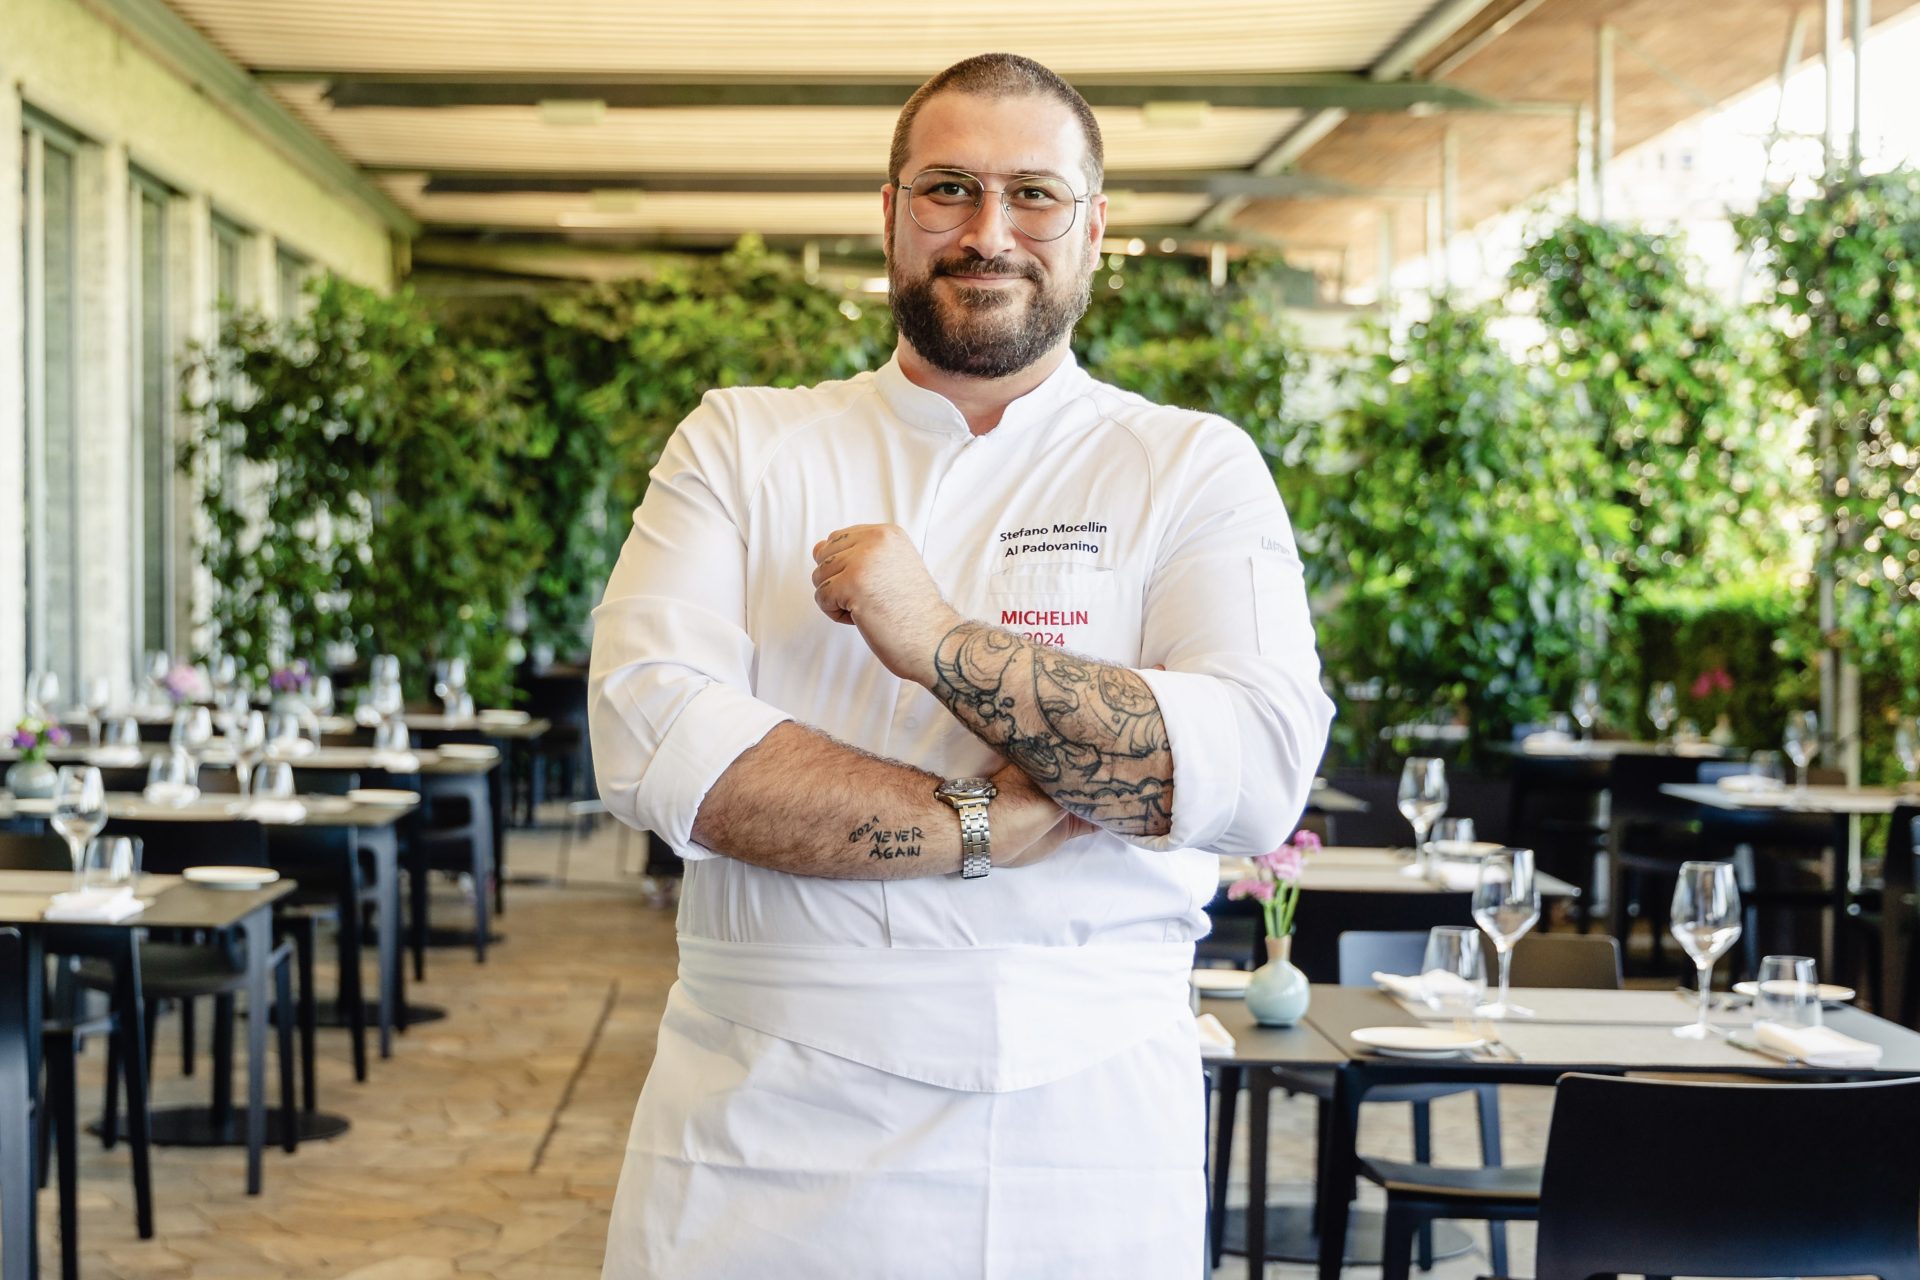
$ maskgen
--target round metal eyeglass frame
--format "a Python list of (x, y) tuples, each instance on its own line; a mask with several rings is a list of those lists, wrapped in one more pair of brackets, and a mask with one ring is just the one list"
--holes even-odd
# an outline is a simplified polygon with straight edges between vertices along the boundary
[[(1025, 178), (1063, 186), (1071, 192), (1064, 180), (1037, 174), (1013, 173), (987, 173), (983, 175), (952, 168), (932, 168), (917, 174), (912, 182), (899, 184), (899, 190), (905, 193), (907, 212), (916, 225), (934, 234), (944, 234), (965, 225), (978, 215), (987, 194), (1000, 196), (1001, 209), (1011, 225), (1027, 238), (1038, 243), (1052, 242), (1067, 235), (1078, 221), (1079, 206), (1087, 202), (1091, 196), (1071, 195), (1071, 215), (1063, 227), (1053, 235), (1037, 235), (1027, 229), (1008, 195), (1019, 179)], [(930, 227), (914, 212), (914, 189), (936, 175), (948, 175), (972, 180), (976, 193), (966, 215), (946, 226)], [(1008, 180), (1008, 185), (998, 189), (985, 187), (982, 176), (1000, 177)]]

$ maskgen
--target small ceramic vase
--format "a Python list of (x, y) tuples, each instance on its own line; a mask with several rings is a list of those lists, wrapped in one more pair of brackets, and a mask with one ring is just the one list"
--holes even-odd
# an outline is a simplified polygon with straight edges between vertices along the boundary
[(1248, 1010), (1259, 1025), (1281, 1027), (1293, 1025), (1306, 1014), (1310, 1000), (1310, 985), (1305, 974), (1290, 962), (1291, 935), (1284, 937), (1267, 937), (1266, 942), (1269, 962), (1255, 970), (1247, 986), (1245, 997)]

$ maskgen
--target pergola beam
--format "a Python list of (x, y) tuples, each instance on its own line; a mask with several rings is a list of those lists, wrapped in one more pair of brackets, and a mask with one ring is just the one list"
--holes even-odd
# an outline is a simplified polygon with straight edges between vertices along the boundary
[[(661, 75), (607, 76), (369, 73), (314, 70), (257, 72), (263, 82), (327, 82), (326, 98), (334, 108), (443, 108), (481, 106), (535, 107), (550, 101), (599, 102), (610, 108), (780, 107), (856, 107), (898, 109), (920, 84), (919, 77), (737, 76), (678, 77)], [(1394, 112), (1414, 108), (1484, 112), (1510, 110), (1509, 105), (1459, 87), (1420, 80), (1379, 81), (1363, 73), (1294, 74), (1146, 75), (1077, 78), (1074, 85), (1094, 107), (1139, 108), (1158, 103), (1198, 102), (1222, 108), (1311, 110), (1332, 107), (1351, 111)]]
[[(454, 170), (389, 165), (369, 168), (368, 172), (381, 175), (425, 174), (424, 194), (590, 193), (604, 191), (737, 194), (876, 194), (885, 178), (877, 172), (741, 172), (735, 171), (553, 172)], [(1361, 187), (1311, 175), (1261, 173), (1239, 170), (1109, 172), (1103, 187), (1108, 193), (1205, 195), (1213, 197), (1418, 199), (1425, 193), (1417, 189)]]

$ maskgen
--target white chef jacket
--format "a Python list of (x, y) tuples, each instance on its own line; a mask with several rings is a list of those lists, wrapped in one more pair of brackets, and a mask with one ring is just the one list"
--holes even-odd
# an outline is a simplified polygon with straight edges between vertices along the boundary
[[(1099, 1079), (1153, 1076), (1152, 1053), (1194, 1054), (1182, 980), (1217, 882), (1216, 855), (1263, 853), (1286, 838), (1302, 809), (1330, 724), (1292, 531), (1265, 464), (1245, 433), (1217, 417), (1159, 406), (1091, 379), (1070, 358), (978, 438), (947, 399), (909, 381), (894, 359), (877, 372), (805, 389), (750, 388), (711, 392), (667, 444), (597, 614), (588, 704), (601, 794), (616, 816), (660, 835), (688, 861), (680, 908), (681, 970), (637, 1120), (609, 1241), (609, 1276), (762, 1275), (732, 1215), (716, 1216), (737, 1268), (697, 1229), (717, 1196), (769, 1197), (768, 1165), (807, 1175), (800, 1213), (816, 1226), (834, 1217), (809, 1156), (834, 1145), (788, 1111), (794, 1147), (743, 1157), (697, 1137), (741, 1123), (725, 1109), (772, 1060), (826, 1098), (931, 1086), (962, 1108), (969, 1097), (1057, 1109), (1061, 1081), (1083, 1098)], [(833, 530), (857, 523), (896, 523), (914, 539), (943, 595), (961, 613), (1081, 654), (1137, 669), (1159, 700), (1174, 761), (1173, 830), (1156, 840), (1100, 833), (1074, 840), (1043, 862), (962, 883), (956, 876), (864, 881), (799, 877), (713, 854), (691, 838), (698, 807), (721, 772), (787, 717), (870, 751), (947, 777), (992, 773), (1002, 762), (921, 687), (889, 674), (852, 627), (830, 621), (813, 602), (811, 547)], [(1161, 1165), (1178, 1177), (1141, 1195), (1190, 1208), (1201, 1141), (1183, 1128)], [(1118, 1233), (1105, 1275), (1162, 1275), (1136, 1228)], [(1014, 1266), (987, 1246), (953, 1275), (1065, 1275), (1024, 1251)], [(892, 1185), (883, 1193), (911, 1248), (933, 1221)], [(719, 1061), (732, 1062), (742, 1086), (714, 1100)], [(883, 1254), (870, 1215), (858, 1215), (862, 1252)], [(886, 1179), (887, 1160), (827, 1157)], [(1110, 1099), (1123, 1115), (1148, 1103), (1123, 1091)], [(1008, 1220), (984, 1238), (1023, 1236)], [(935, 1274), (915, 1264), (870, 1274)], [(875, 1148), (900, 1155), (898, 1132)]]

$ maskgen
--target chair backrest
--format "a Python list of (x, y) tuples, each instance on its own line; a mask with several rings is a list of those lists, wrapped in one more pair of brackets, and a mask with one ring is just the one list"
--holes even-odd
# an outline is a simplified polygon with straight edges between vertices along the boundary
[(202, 865), (269, 866), (268, 849), (264, 828), (259, 822), (234, 820), (223, 821), (148, 819), (138, 820), (110, 819), (105, 834), (139, 837), (143, 842), (142, 871), (149, 874), (179, 874), (185, 867)]
[(322, 769), (300, 768), (294, 772), (296, 789), (300, 794), (343, 795), (362, 786), (359, 772), (348, 769)]
[(1594, 989), (1620, 989), (1623, 984), (1619, 945), (1613, 937), (1601, 934), (1553, 934), (1528, 934), (1515, 945), (1511, 962), (1511, 981), (1514, 986)]
[(1535, 756), (1520, 752), (1513, 757), (1507, 838), (1523, 844), (1538, 844), (1537, 832), (1541, 823), (1598, 823), (1601, 808), (1600, 799), (1608, 786), (1608, 762), (1599, 759)]
[(1338, 938), (1339, 959), (1338, 968), (1339, 984), (1345, 986), (1371, 986), (1373, 971), (1409, 976), (1420, 973), (1424, 958), (1428, 932), (1411, 931), (1345, 931)]
[(1920, 1080), (1848, 1084), (1728, 1085), (1569, 1075), (1558, 1082), (1543, 1174), (1535, 1272), (1538, 1280), (1587, 1280), (1595, 1275), (1734, 1276), (1874, 1276), (1894, 1280), (1920, 1278), (1920, 1232), (1915, 1229), (1920, 1200)]
[(42, 834), (19, 832), (0, 833), (0, 869), (13, 870), (32, 870), (71, 871), (73, 867), (72, 857), (63, 839), (50, 832)]
[(1688, 822), (1697, 814), (1695, 803), (1667, 795), (1660, 790), (1663, 785), (1698, 782), (1702, 761), (1696, 757), (1627, 752), (1614, 757), (1609, 766), (1609, 789), (1611, 800), (1611, 818), (1616, 827), (1625, 824), (1679, 824)]

